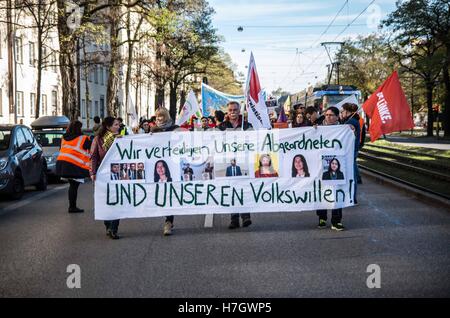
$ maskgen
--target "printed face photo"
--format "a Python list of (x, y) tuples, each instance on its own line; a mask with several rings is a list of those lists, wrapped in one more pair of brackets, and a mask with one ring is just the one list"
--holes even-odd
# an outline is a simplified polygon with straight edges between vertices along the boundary
[[(330, 181), (345, 180), (345, 173), (344, 175), (345, 169), (345, 157), (339, 156), (328, 155), (326, 156), (322, 156), (323, 171), (322, 176), (322, 181)], [(336, 183), (342, 183), (341, 181)]]
[(154, 170), (154, 182), (173, 182), (172, 177), (169, 166), (165, 160), (159, 160), (155, 163)]
[(279, 172), (278, 165), (278, 155), (274, 153), (265, 153), (261, 154), (255, 154), (254, 170), (254, 174), (255, 178), (274, 177), (279, 177), (278, 170)]
[(295, 178), (302, 177), (310, 177), (310, 174), (308, 164), (305, 157), (301, 154), (296, 154), (298, 155), (295, 155), (292, 161), (292, 171), (291, 176)]
[(216, 172), (215, 170), (216, 178), (244, 178), (249, 176), (249, 160), (243, 156), (239, 156), (228, 158), (221, 156), (217, 156), (214, 161)]
[(145, 180), (145, 164), (142, 162), (138, 163), (111, 163), (111, 172), (110, 179), (113, 180), (127, 181), (140, 180)]
[(192, 181), (207, 180), (211, 180), (215, 178), (215, 166), (213, 161), (213, 157), (209, 157), (203, 161), (199, 160), (195, 161), (190, 161), (190, 158), (182, 158), (180, 161), (180, 177), (182, 181)]
[(111, 166), (110, 180), (120, 180), (120, 164), (116, 163), (112, 163)]

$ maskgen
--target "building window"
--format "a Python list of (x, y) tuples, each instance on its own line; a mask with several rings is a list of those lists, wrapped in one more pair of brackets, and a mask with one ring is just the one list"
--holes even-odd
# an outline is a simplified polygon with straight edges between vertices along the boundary
[(41, 65), (42, 69), (45, 69), (46, 68), (47, 52), (47, 47), (43, 46), (42, 49), (42, 54)]
[(100, 118), (104, 118), (105, 116), (105, 100), (104, 95), (101, 95), (100, 100)]
[(88, 71), (88, 81), (91, 82), (92, 82), (93, 78), (92, 80), (93, 77), (93, 74), (91, 73), (93, 73), (91, 69), (88, 69), (89, 73)]
[(0, 87), (0, 116), (3, 116), (3, 97), (2, 90)]
[(30, 93), (30, 107), (31, 105), (30, 113), (32, 117), (35, 117), (35, 113), (36, 99), (36, 94), (34, 93)]
[(99, 102), (97, 101), (95, 101), (95, 111), (94, 116), (98, 116), (99, 114)]
[(82, 99), (81, 106), (81, 115), (84, 120), (86, 117), (86, 103), (85, 99)]
[(36, 67), (36, 60), (35, 43), (33, 42), (29, 42), (29, 62), (30, 66)]
[(55, 116), (57, 115), (57, 91), (52, 91), (52, 115)]
[(94, 83), (97, 84), (98, 84), (98, 68), (96, 64), (94, 67)]
[(57, 70), (57, 64), (56, 53), (54, 52), (52, 52), (50, 56), (51, 60), (51, 67), (54, 73), (55, 72), (56, 74)]
[(47, 96), (46, 94), (42, 94), (42, 115), (47, 115)]
[(24, 114), (24, 98), (23, 100), (24, 95), (23, 92), (19, 91), (16, 91), (16, 99), (17, 115), (19, 116), (23, 116)]
[(16, 37), (15, 40), (15, 46), (16, 62), (22, 64), (23, 62), (23, 55), (22, 38), (20, 37)]
[(89, 116), (89, 118), (93, 119), (91, 118), (93, 118), (92, 111), (92, 102), (90, 99), (88, 102), (88, 106), (87, 108)]
[(100, 80), (100, 84), (103, 85), (104, 85), (104, 73), (103, 68), (101, 65), (99, 69)]

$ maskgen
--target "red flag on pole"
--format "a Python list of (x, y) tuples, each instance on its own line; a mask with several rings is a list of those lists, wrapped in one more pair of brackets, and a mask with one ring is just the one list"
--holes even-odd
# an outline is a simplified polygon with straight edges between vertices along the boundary
[(271, 127), (270, 121), (266, 104), (263, 96), (263, 92), (261, 88), (254, 58), (252, 53), (251, 53), (249, 65), (249, 70), (247, 79), (246, 92), (247, 105), (248, 117), (248, 121), (252, 124), (253, 128), (258, 129), (263, 128), (270, 129)]
[(371, 120), (369, 130), (372, 143), (383, 134), (404, 130), (412, 129), (414, 125), (409, 105), (407, 101), (399, 80), (397, 71), (394, 71), (389, 77), (370, 97), (362, 106), (364, 110)]

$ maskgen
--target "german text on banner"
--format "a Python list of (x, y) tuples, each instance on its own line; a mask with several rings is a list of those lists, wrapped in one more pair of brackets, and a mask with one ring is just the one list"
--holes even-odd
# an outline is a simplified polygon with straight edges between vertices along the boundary
[(339, 126), (308, 127), (274, 130), (233, 131), (179, 131), (118, 137), (105, 157), (96, 175), (95, 190), (95, 218), (101, 220), (149, 217), (169, 215), (187, 215), (211, 213), (280, 212), (340, 208), (353, 205), (354, 184), (353, 173), (354, 134), (348, 124)]

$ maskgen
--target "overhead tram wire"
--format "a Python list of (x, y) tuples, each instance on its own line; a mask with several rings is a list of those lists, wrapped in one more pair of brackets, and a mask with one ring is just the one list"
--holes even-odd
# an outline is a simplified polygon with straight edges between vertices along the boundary
[[(324, 31), (320, 35), (318, 40), (308, 48), (300, 53), (304, 53), (304, 52), (309, 50), (316, 46), (318, 42), (319, 42), (323, 35), (325, 35), (333, 24), (339, 15), (348, 3), (348, 0), (346, 0), (339, 10), (338, 11), (332, 20), (326, 27)], [(307, 71), (316, 61), (320, 54), (315, 58), (314, 58), (304, 71), (291, 82), (293, 82)], [(289, 75), (291, 71), (291, 68), (289, 72), (283, 79), (280, 83), (280, 84), (275, 85), (281, 87), (285, 82)], [(298, 53), (297, 51), (296, 56), (297, 58), (297, 54), (299, 55), (299, 51)], [(300, 62), (299, 65), (300, 67)]]
[[(332, 42), (335, 42), (339, 36), (341, 36), (348, 28), (349, 27), (365, 12), (376, 0), (372, 0), (354, 19), (349, 23), (346, 26), (333, 40)], [(305, 72), (308, 70), (321, 54), (319, 54), (308, 66), (304, 71)], [(346, 2), (344, 5), (348, 2), (346, 0)], [(344, 8), (342, 7), (340, 11)]]
[(336, 41), (336, 39), (344, 33), (347, 29), (349, 27), (367, 10), (376, 0), (373, 0), (359, 13), (357, 17), (356, 17), (348, 24), (347, 25), (334, 39), (332, 42)]

